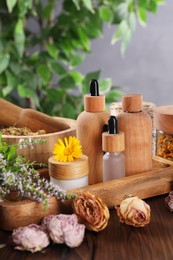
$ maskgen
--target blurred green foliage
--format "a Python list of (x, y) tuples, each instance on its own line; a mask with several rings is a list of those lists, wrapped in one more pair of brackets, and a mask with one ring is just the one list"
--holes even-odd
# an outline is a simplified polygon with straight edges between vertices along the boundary
[[(112, 45), (121, 39), (121, 53), (124, 53), (131, 39), (132, 35), (135, 30), (137, 21), (142, 25), (146, 25), (147, 16), (147, 12), (156, 13), (159, 4), (164, 2), (160, 0), (63, 0), (0, 0), (0, 97), (24, 107), (31, 107), (51, 115), (74, 118), (81, 112), (83, 104), (83, 95), (88, 92), (88, 88), (89, 82), (92, 78), (99, 79), (100, 74), (100, 70), (83, 75), (79, 72), (77, 68), (85, 59), (85, 55), (91, 52), (91, 40), (102, 36), (104, 23), (113, 24), (117, 25), (114, 33), (112, 37)], [(118, 86), (113, 86), (110, 78), (99, 81), (100, 85), (100, 92), (107, 95), (107, 104), (116, 101), (121, 95), (121, 90)]]

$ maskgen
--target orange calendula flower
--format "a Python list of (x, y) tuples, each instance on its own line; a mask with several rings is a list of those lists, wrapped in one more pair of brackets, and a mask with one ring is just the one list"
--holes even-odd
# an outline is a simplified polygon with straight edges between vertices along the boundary
[(54, 145), (54, 149), (52, 153), (55, 154), (55, 159), (56, 161), (65, 162), (71, 162), (75, 159), (73, 158), (78, 158), (82, 155), (81, 144), (80, 146), (80, 141), (75, 137), (70, 136), (68, 140), (65, 136), (64, 141), (64, 142), (59, 138), (57, 143)]

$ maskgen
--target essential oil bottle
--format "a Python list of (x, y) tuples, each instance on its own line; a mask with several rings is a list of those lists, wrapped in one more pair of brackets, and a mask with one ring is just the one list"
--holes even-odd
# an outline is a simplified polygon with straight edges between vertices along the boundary
[(125, 149), (124, 140), (124, 134), (123, 132), (119, 132), (118, 127), (118, 122), (115, 116), (110, 116), (109, 120), (108, 121), (108, 132), (104, 132), (102, 135), (102, 148), (105, 153), (103, 157), (103, 181), (106, 181), (118, 178), (122, 178), (125, 177), (125, 157), (123, 153), (124, 149)]

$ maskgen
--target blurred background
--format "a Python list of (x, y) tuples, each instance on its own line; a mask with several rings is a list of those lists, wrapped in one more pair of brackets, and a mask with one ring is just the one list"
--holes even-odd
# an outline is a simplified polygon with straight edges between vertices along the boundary
[(143, 95), (144, 101), (162, 105), (172, 104), (172, 90), (173, 74), (172, 69), (173, 51), (172, 47), (173, 33), (173, 1), (169, 0), (61, 0), (12, 0), (1, 0), (0, 5), (0, 97), (8, 100), (20, 106), (34, 108), (47, 114), (71, 118), (76, 118), (83, 109), (83, 96), (89, 93), (89, 81), (94, 78), (99, 80), (101, 94), (106, 94), (106, 104), (109, 105), (113, 102), (120, 101), (122, 94), (131, 93), (138, 93)]
[(156, 15), (148, 14), (147, 27), (142, 27), (138, 25), (130, 43), (123, 57), (120, 52), (120, 44), (118, 43), (112, 46), (110, 43), (112, 35), (115, 27), (105, 26), (104, 31), (104, 38), (92, 41), (92, 54), (87, 56), (85, 61), (78, 69), (83, 73), (93, 70), (102, 69), (101, 77), (104, 78), (111, 77), (114, 84), (122, 86), (122, 91), (125, 93), (138, 93), (142, 94), (145, 101), (153, 102), (158, 105), (164, 105), (173, 104), (173, 27), (173, 21), (172, 17), (173, 11), (173, 0), (166, 0), (164, 5), (160, 6)]

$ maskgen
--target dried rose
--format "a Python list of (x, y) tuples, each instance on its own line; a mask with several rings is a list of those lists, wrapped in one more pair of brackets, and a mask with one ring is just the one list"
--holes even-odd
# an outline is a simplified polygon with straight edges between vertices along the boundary
[(76, 197), (73, 201), (72, 204), (75, 213), (78, 217), (79, 221), (85, 225), (88, 230), (95, 231), (100, 231), (104, 229), (107, 226), (110, 215), (107, 206), (102, 202), (101, 198), (97, 197), (94, 195), (88, 192), (84, 192)]
[(173, 191), (171, 191), (165, 199), (166, 206), (169, 208), (170, 212), (173, 212)]
[(134, 197), (126, 197), (121, 203), (119, 207), (116, 207), (116, 210), (120, 220), (120, 222), (125, 223), (128, 225), (134, 226), (137, 227), (142, 227), (150, 222), (150, 206), (136, 196), (132, 196)]
[(79, 225), (77, 216), (75, 214), (69, 215), (63, 214), (61, 214), (57, 215), (52, 215), (44, 218), (42, 222), (42, 225), (45, 230), (45, 227), (50, 237), (54, 243), (60, 244), (64, 243), (70, 247), (72, 248), (77, 247), (81, 244), (84, 238), (85, 228), (84, 224), (80, 224)]
[(12, 234), (12, 240), (15, 245), (15, 249), (21, 250), (25, 250), (29, 251), (33, 253), (41, 250), (49, 245), (49, 238), (47, 234), (47, 233), (44, 232), (40, 226), (33, 224), (30, 225), (25, 227), (21, 227), (17, 229), (14, 230)]

